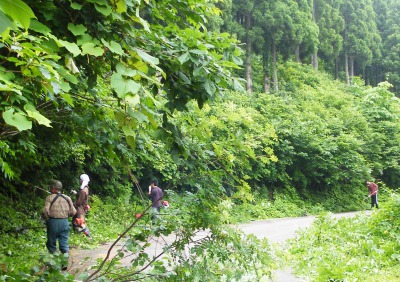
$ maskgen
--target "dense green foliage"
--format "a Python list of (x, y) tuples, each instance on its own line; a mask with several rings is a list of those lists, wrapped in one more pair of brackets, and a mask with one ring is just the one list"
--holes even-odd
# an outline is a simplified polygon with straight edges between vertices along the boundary
[[(240, 51), (229, 35), (211, 32), (202, 29), (205, 17), (218, 14), (218, 10), (205, 1), (194, 6), (190, 1), (157, 2), (115, 1), (85, 1), (81, 3), (70, 1), (15, 1), (1, 0), (0, 10), (7, 13), (8, 24), (1, 26), (0, 58), (2, 62), (0, 79), (3, 96), (1, 107), (3, 121), (0, 130), (0, 166), (3, 172), (2, 185), (7, 191), (16, 186), (30, 187), (41, 184), (40, 180), (50, 176), (58, 178), (67, 186), (77, 185), (70, 179), (83, 170), (89, 172), (94, 179), (109, 175), (114, 171), (125, 170), (126, 176), (133, 165), (139, 176), (143, 164), (148, 165), (150, 156), (158, 155), (159, 145), (176, 154), (184, 151), (179, 136), (179, 129), (168, 121), (175, 110), (184, 110), (187, 102), (193, 99), (201, 106), (209, 99), (219, 95), (232, 86), (241, 87), (231, 76), (229, 70), (236, 67), (235, 62), (240, 62)], [(110, 194), (115, 182), (125, 182), (120, 175), (112, 175), (112, 182), (102, 183), (98, 192)], [(182, 17), (182, 23), (175, 20)]]
[[(399, 100), (392, 91), (392, 85), (380, 78), (369, 86), (354, 76), (351, 85), (344, 84), (310, 66), (299, 64), (320, 50), (323, 67), (333, 73), (335, 63), (347, 56), (357, 75), (380, 61), (379, 54), (388, 54), (392, 66), (389, 81), (396, 83), (396, 47), (395, 43), (398, 19), (390, 11), (396, 7), (395, 1), (388, 1), (387, 6), (379, 7), (379, 1), (248, 1), (241, 7), (239, 1), (219, 3), (203, 0), (134, 1), (80, 0), (42, 1), (0, 0), (0, 88), (1, 94), (0, 152), (1, 236), (0, 271), (2, 279), (70, 280), (75, 278), (59, 272), (61, 258), (45, 255), (43, 225), (39, 219), (48, 181), (53, 178), (62, 180), (65, 194), (78, 186), (78, 176), (84, 172), (90, 174), (91, 202), (93, 209), (88, 219), (95, 237), (92, 245), (114, 239), (123, 232), (132, 251), (139, 255), (132, 261), (132, 268), (115, 270), (117, 264), (111, 262), (110, 269), (101, 267), (92, 278), (105, 280), (120, 277), (140, 278), (155, 274), (161, 280), (207, 278), (211, 280), (264, 278), (269, 276), (272, 265), (270, 251), (265, 243), (227, 229), (223, 224), (263, 218), (312, 214), (324, 211), (343, 211), (364, 209), (365, 181), (375, 179), (394, 189), (400, 179)], [(158, 226), (150, 226), (142, 189), (152, 177), (157, 177), (173, 206)], [(142, 246), (154, 236), (167, 236), (177, 234), (175, 243), (166, 252), (166, 261), (161, 262), (145, 254)], [(243, 92), (240, 77), (242, 60), (247, 79), (254, 73), (256, 91), (250, 96)], [(196, 245), (188, 255), (183, 248), (199, 230), (211, 230), (212, 236)], [(235, 37), (220, 30), (226, 30), (247, 43), (245, 58)], [(72, 246), (84, 246), (81, 236), (71, 236)], [(378, 7), (389, 16), (375, 22)], [(265, 95), (271, 77), (275, 91)], [(137, 212), (147, 214), (139, 220), (132, 219)], [(36, 264), (46, 264), (50, 267), (42, 271)], [(358, 29), (353, 20), (366, 27)], [(346, 77), (336, 69), (336, 77)], [(25, 233), (26, 227), (38, 227)], [(153, 266), (144, 272), (142, 266)], [(210, 267), (209, 261), (219, 262)]]
[(400, 280), (399, 261), (400, 240), (399, 236), (400, 200), (399, 194), (389, 194), (387, 198), (381, 202), (380, 209), (369, 214), (361, 214), (354, 218), (337, 220), (327, 215), (321, 216), (312, 226), (309, 230), (303, 232), (298, 240), (291, 240), (290, 247), (291, 258), (296, 262), (295, 268), (300, 275), (308, 277), (313, 281), (376, 281), (380, 280), (389, 281), (396, 281)]
[[(398, 180), (398, 166), (394, 161), (398, 156), (398, 145), (395, 141), (398, 133), (398, 101), (384, 84), (376, 88), (366, 88), (362, 86), (347, 87), (298, 64), (287, 64), (281, 73), (285, 79), (284, 90), (277, 95), (255, 95), (251, 97), (234, 92), (200, 108), (194, 103), (188, 103), (189, 111), (177, 114), (172, 121), (179, 127), (182, 133), (181, 139), (188, 154), (187, 158), (175, 159), (170, 155), (160, 151), (162, 161), (154, 165), (164, 178), (161, 186), (170, 189), (166, 197), (174, 207), (170, 211), (174, 220), (170, 221), (167, 215), (161, 229), (134, 229), (138, 232), (128, 233), (133, 242), (147, 241), (154, 233), (164, 237), (172, 232), (179, 234), (175, 247), (180, 248), (200, 229), (211, 229), (216, 236), (212, 238), (212, 247), (224, 249), (230, 240), (238, 246), (247, 241), (244, 237), (218, 236), (225, 233), (223, 224), (265, 218), (314, 214), (325, 210), (342, 211), (364, 209), (366, 189), (363, 182), (372, 174), (381, 177), (382, 181), (395, 184)], [(128, 192), (115, 197), (99, 199), (96, 195), (92, 196), (93, 211), (89, 218), (93, 232), (98, 236), (93, 243), (103, 242), (114, 238), (133, 222), (133, 215), (143, 210), (148, 204), (136, 196), (136, 187), (118, 187)], [(217, 254), (211, 253), (198, 257), (202, 252), (194, 252), (191, 257), (184, 259), (185, 253), (173, 252), (186, 262), (172, 274), (168, 272), (168, 277), (179, 277), (185, 272), (194, 277), (205, 275), (197, 268), (193, 268), (193, 262), (202, 259), (207, 261)], [(40, 193), (34, 207), (26, 204), (28, 217), (7, 217), (7, 229), (14, 229), (25, 222), (37, 221), (44, 194)], [(225, 274), (230, 277), (244, 275), (253, 270), (237, 268), (237, 272), (232, 272), (223, 265), (217, 264), (214, 275)], [(37, 259), (37, 255), (44, 252), (44, 234), (33, 235), (29, 232), (29, 236), (40, 236), (41, 245), (22, 243), (32, 246), (31, 264)], [(7, 246), (2, 259), (6, 261), (15, 259), (12, 253), (19, 251)], [(215, 249), (213, 250), (231, 263), (233, 253)], [(264, 252), (263, 257), (259, 257), (254, 265), (270, 259), (270, 253)], [(82, 238), (72, 235), (72, 244), (76, 246), (82, 245)], [(23, 203), (26, 199), (7, 196), (10, 202)], [(244, 258), (248, 251), (260, 248), (250, 245), (242, 250)], [(198, 245), (199, 249), (210, 248), (206, 241)], [(141, 258), (141, 266), (153, 258)], [(94, 195), (98, 184), (93, 179)], [(5, 273), (12, 274), (18, 269), (10, 269)], [(266, 268), (264, 272), (267, 276), (272, 268)], [(163, 271), (162, 265), (154, 271)], [(33, 265), (26, 264), (26, 271)], [(110, 222), (110, 218), (118, 219)]]

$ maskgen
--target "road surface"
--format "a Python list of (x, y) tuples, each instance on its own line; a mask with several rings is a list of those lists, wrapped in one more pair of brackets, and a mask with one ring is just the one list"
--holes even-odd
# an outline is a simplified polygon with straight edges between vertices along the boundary
[[(315, 216), (305, 216), (307, 217), (287, 218), (273, 219), (258, 221), (237, 225), (238, 228), (247, 234), (253, 234), (259, 238), (268, 238), (270, 242), (278, 244), (284, 243), (287, 239), (295, 237), (298, 230), (309, 227), (316, 218)], [(94, 265), (97, 259), (102, 259), (106, 257), (111, 243), (109, 243), (92, 250), (74, 249), (71, 250), (69, 273), (73, 274), (77, 274), (83, 271), (90, 265)], [(292, 275), (290, 268), (276, 271), (273, 274), (272, 282), (304, 282), (306, 281)], [(149, 250), (149, 255), (160, 253), (165, 242), (172, 241), (174, 240), (174, 236), (170, 236), (162, 239), (153, 238), (152, 246)], [(347, 217), (351, 217), (355, 215), (355, 211), (350, 213), (333, 214), (332, 216), (336, 218)], [(115, 251), (122, 248), (124, 243), (121, 240), (114, 248), (111, 257), (115, 255)], [(121, 265), (129, 264), (131, 258), (128, 257), (121, 260)], [(206, 236), (208, 232), (201, 232), (196, 236), (199, 238)]]

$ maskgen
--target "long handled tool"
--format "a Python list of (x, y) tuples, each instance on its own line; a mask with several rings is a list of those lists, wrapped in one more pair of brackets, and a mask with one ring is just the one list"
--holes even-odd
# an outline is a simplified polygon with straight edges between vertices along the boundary
[(49, 194), (51, 194), (51, 192), (47, 190), (37, 186), (33, 186), (33, 188), (41, 190)]

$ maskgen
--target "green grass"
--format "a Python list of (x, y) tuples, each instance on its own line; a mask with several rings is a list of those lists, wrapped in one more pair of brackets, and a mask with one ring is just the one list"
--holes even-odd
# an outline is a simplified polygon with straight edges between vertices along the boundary
[(354, 218), (335, 219), (328, 214), (319, 217), (317, 221), (307, 230), (302, 232), (300, 238), (290, 240), (289, 245), (290, 260), (294, 262), (294, 268), (297, 274), (307, 277), (314, 281), (399, 281), (400, 247), (400, 198), (398, 194), (392, 194), (385, 203), (381, 204), (381, 210), (375, 210), (370, 214), (362, 213)]

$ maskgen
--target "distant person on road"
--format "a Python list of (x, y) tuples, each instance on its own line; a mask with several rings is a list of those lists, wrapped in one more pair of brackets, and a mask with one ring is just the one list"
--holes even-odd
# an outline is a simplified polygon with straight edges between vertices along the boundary
[(87, 174), (81, 174), (80, 177), (80, 185), (81, 183), (80, 189), (77, 193), (77, 196), (74, 205), (76, 208), (77, 212), (72, 221), (73, 226), (75, 231), (84, 233), (88, 238), (92, 238), (88, 227), (87, 226), (85, 215), (87, 214), (90, 207), (88, 204), (89, 185), (90, 179)]
[(379, 208), (378, 205), (378, 192), (379, 188), (377, 184), (376, 183), (367, 181), (366, 184), (368, 188), (369, 193), (368, 197), (372, 198), (371, 199), (371, 210), (374, 206), (375, 205), (377, 209)]
[[(46, 198), (44, 207), (42, 213), (42, 218), (46, 220), (47, 234), (47, 239), (46, 246), (50, 253), (55, 253), (57, 250), (57, 239), (59, 244), (59, 249), (61, 253), (65, 254), (68, 259), (69, 247), (69, 242), (68, 244), (70, 230), (68, 218), (73, 216), (76, 214), (76, 210), (70, 197), (66, 195), (61, 194), (62, 188), (62, 183), (57, 180), (53, 180), (49, 186), (51, 194)], [(67, 266), (63, 266), (61, 270), (66, 270)]]
[(152, 203), (153, 214), (152, 217), (151, 216), (153, 223), (156, 218), (157, 218), (160, 211), (160, 209), (162, 205), (162, 201), (163, 193), (162, 189), (158, 187), (158, 182), (156, 179), (152, 179), (154, 180), (151, 180), (149, 188), (148, 197), (151, 199)]

